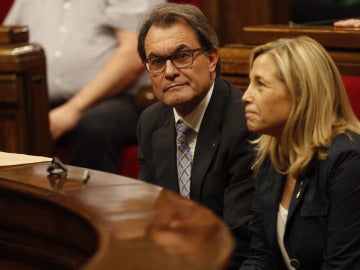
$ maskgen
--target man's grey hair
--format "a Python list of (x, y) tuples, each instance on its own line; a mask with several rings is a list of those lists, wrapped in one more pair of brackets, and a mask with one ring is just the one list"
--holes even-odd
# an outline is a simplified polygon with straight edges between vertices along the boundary
[(145, 39), (150, 28), (154, 25), (165, 28), (170, 27), (179, 22), (184, 22), (191, 27), (194, 31), (202, 48), (203, 48), (207, 51), (214, 48), (219, 48), (219, 43), (217, 35), (215, 31), (204, 14), (196, 6), (189, 4), (164, 3), (156, 6), (142, 23), (139, 30), (138, 47), (138, 53), (143, 62), (146, 60), (145, 44)]

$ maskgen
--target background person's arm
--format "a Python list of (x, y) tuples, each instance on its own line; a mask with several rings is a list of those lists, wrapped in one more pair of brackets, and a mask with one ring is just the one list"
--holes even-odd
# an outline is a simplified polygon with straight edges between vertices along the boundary
[(85, 110), (100, 101), (120, 93), (136, 80), (144, 69), (143, 65), (137, 53), (137, 34), (134, 32), (126, 30), (114, 30), (120, 45), (108, 62), (100, 72), (90, 83), (85, 86), (67, 102), (60, 106), (50, 111), (49, 119), (50, 125), (50, 131), (53, 139), (55, 140), (75, 126)]

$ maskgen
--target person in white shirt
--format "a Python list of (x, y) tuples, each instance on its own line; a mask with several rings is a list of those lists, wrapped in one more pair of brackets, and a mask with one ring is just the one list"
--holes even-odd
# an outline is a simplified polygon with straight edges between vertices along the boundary
[(51, 136), (58, 144), (66, 146), (68, 152), (69, 164), (84, 167), (111, 172), (118, 172), (119, 152), (124, 145), (136, 143), (136, 126), (139, 113), (134, 101), (134, 95), (139, 88), (150, 84), (140, 59), (137, 54), (137, 37), (136, 28), (141, 19), (158, 3), (165, 2), (161, 0), (103, 0), (99, 1), (75, 0), (16, 0), (3, 23), (29, 26), (30, 41), (39, 43), (45, 49), (47, 66), (47, 73), (50, 107), (49, 121)]

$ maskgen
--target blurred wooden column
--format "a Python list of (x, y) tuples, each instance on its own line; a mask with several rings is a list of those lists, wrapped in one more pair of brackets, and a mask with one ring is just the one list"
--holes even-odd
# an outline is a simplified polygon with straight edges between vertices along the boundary
[(251, 25), (272, 24), (287, 24), (289, 21), (289, 0), (212, 0), (203, 0), (201, 8), (216, 30), (220, 40), (221, 45), (232, 43), (243, 43), (243, 27)]
[(21, 153), (28, 154), (49, 156), (51, 147), (49, 130), (48, 115), (49, 109), (46, 76), (46, 64), (44, 51), (40, 45), (28, 42), (28, 28), (20, 26), (0, 26), (0, 151)]

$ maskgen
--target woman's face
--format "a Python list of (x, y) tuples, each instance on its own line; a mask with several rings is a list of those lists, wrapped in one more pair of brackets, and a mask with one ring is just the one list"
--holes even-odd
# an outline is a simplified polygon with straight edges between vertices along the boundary
[(252, 68), (250, 72), (250, 83), (244, 94), (242, 99), (246, 106), (246, 113), (247, 125), (250, 131), (268, 135), (280, 138), (284, 127), (289, 116), (292, 105), (292, 99), (286, 85), (280, 78), (279, 70), (275, 63), (272, 54), (265, 53), (260, 55), (254, 60)]

